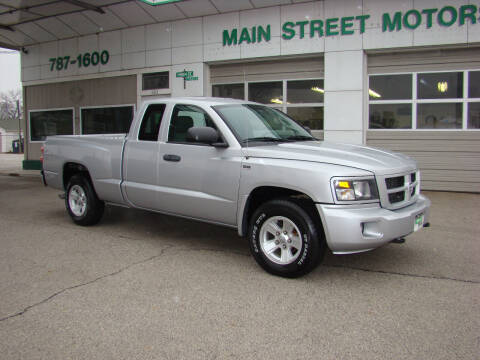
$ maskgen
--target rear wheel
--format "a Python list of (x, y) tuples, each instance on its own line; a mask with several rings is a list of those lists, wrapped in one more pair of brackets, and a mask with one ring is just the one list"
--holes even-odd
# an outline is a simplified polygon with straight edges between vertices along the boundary
[(254, 213), (251, 219), (248, 235), (252, 254), (259, 265), (268, 272), (282, 277), (296, 277), (306, 274), (315, 268), (323, 257), (326, 248), (325, 241), (316, 227), (315, 222), (304, 208), (290, 200), (279, 199), (270, 201), (260, 206)]
[(73, 176), (69, 181), (66, 192), (65, 201), (66, 208), (70, 216), (75, 223), (79, 225), (86, 226), (93, 225), (99, 222), (104, 212), (104, 202), (99, 199), (98, 198), (88, 178), (79, 174)]

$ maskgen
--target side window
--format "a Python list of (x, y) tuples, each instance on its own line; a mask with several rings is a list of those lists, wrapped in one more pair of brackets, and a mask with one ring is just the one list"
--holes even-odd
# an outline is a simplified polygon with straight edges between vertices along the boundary
[(178, 104), (173, 110), (169, 129), (168, 142), (175, 142), (184, 143), (188, 142), (187, 137), (187, 132), (190, 127), (211, 127), (218, 131), (218, 130), (208, 114), (202, 109), (193, 105), (182, 105)]
[(143, 117), (138, 137), (138, 140), (149, 141), (157, 141), (161, 122), (165, 110), (166, 104), (151, 104), (147, 109)]

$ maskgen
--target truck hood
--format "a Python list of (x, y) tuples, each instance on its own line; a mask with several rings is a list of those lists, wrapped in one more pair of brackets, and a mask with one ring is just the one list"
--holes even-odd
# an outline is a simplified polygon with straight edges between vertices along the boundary
[(300, 142), (274, 143), (269, 143), (265, 145), (247, 147), (243, 148), (245, 155), (250, 157), (294, 160), (333, 164), (360, 169), (372, 172), (378, 175), (386, 175), (406, 172), (415, 170), (417, 167), (415, 160), (405, 155), (380, 149), (363, 146), (347, 144), (324, 142), (326, 141), (304, 141)]

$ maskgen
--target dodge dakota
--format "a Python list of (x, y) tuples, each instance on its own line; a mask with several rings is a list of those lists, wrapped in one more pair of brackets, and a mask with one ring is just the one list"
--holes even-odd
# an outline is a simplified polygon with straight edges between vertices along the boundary
[(261, 267), (273, 274), (286, 277), (296, 277), (308, 273), (321, 261), (327, 248), (337, 255), (367, 251), (404, 237), (428, 225), (430, 201), (420, 193), (420, 173), (415, 161), (404, 155), (364, 146), (330, 143), (318, 140), (305, 128), (278, 110), (253, 102), (219, 98), (166, 98), (145, 102), (135, 116), (128, 134), (53, 136), (47, 138), (44, 147), (42, 175), (45, 184), (63, 192), (67, 212), (76, 224), (85, 226), (95, 224), (101, 220), (105, 204), (133, 207), (237, 228), (239, 235), (248, 239), (252, 255)]

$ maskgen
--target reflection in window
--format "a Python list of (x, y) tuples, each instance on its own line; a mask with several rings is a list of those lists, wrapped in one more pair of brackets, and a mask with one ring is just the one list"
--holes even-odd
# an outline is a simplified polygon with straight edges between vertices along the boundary
[(410, 129), (412, 126), (412, 104), (369, 104), (369, 111), (370, 115), (369, 120), (369, 129)]
[(287, 100), (289, 104), (298, 103), (323, 103), (324, 99), (324, 80), (296, 80), (294, 81), (287, 81)]
[(243, 82), (238, 84), (231, 84), (213, 85), (212, 88), (212, 96), (216, 97), (229, 98), (239, 99), (243, 100), (245, 97), (244, 90), (244, 86)]
[(44, 141), (47, 136), (60, 135), (73, 135), (73, 112), (72, 108), (67, 110), (34, 111), (29, 112), (30, 121), (31, 141)]
[(412, 99), (412, 74), (402, 74), (400, 75), (380, 75), (370, 76), (369, 81), (369, 96), (370, 100), (397, 100)]
[(167, 71), (163, 71), (165, 72), (147, 73), (142, 75), (142, 90), (164, 89), (168, 89), (169, 87), (169, 72)]
[(248, 94), (249, 92), (248, 100), (266, 104), (283, 104), (283, 96), (282, 81), (277, 81), (273, 82), (249, 83), (248, 86)]
[(469, 90), (468, 97), (471, 98), (480, 98), (480, 71), (470, 71), (469, 74)]
[(302, 125), (307, 127), (313, 130), (323, 130), (324, 116), (323, 107), (288, 107), (287, 112), (288, 116), (295, 120)]
[(133, 106), (120, 106), (118, 107), (92, 108), (81, 109), (81, 127), (82, 134), (99, 134), (128, 133), (133, 117)]
[(431, 99), (454, 98), (463, 98), (463, 72), (447, 72), (445, 73), (419, 73), (417, 76), (417, 99)]
[(468, 115), (467, 128), (470, 129), (480, 129), (480, 102), (472, 102), (468, 104)]
[(422, 129), (462, 129), (462, 103), (439, 103), (425, 104), (417, 104), (417, 128)]

